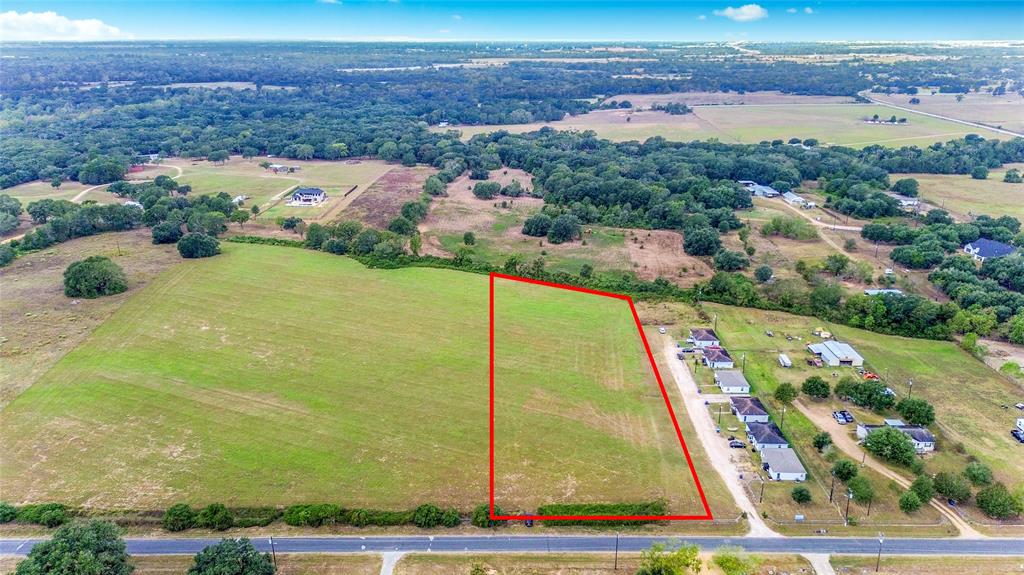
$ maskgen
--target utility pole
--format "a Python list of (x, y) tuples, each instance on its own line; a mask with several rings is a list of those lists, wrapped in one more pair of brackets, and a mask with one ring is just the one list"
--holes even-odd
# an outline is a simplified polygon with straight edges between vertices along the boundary
[(617, 570), (617, 562), (619, 543), (619, 534), (617, 531), (616, 536), (615, 545), (615, 549), (614, 570), (618, 571)]
[(910, 399), (912, 395), (913, 380), (911, 378), (908, 382), (908, 399)]
[(722, 405), (720, 402), (718, 405), (718, 421), (719, 427), (721, 423), (722, 409)]
[(272, 535), (269, 539), (270, 544), (272, 549), (272, 554), (275, 571), (276, 573), (277, 569), (276, 552)]
[(782, 414), (780, 426), (780, 430), (784, 429), (785, 417), (787, 409), (784, 405), (782, 409)]
[(876, 562), (876, 567), (875, 571), (878, 572), (880, 568), (880, 559), (882, 548), (884, 541), (884, 534), (880, 531), (878, 537), (879, 544), (879, 548), (877, 557)]
[(741, 369), (742, 373), (745, 373), (745, 369), (746, 357), (745, 352), (741, 357), (742, 363), (742, 367)]
[(714, 319), (714, 328), (717, 333), (718, 326), (717, 328), (718, 316), (719, 315), (715, 314)]
[(761, 481), (761, 485), (759, 499), (759, 503), (763, 503), (763, 497), (765, 485), (765, 480), (759, 476), (759, 477)]
[(849, 515), (850, 502), (852, 501), (853, 493), (851, 489), (848, 489), (847, 495), (848, 499), (846, 508), (845, 513), (845, 524), (848, 525)]
[(835, 482), (836, 477), (834, 473), (835, 472), (831, 473), (832, 478), (831, 483), (830, 490), (829, 503), (833, 502), (833, 498)]

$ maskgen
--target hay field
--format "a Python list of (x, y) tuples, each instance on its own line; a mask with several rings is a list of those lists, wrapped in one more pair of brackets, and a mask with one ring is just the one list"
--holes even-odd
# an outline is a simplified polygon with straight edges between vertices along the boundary
[[(154, 280), (5, 408), (0, 435), (11, 439), (0, 445), (0, 489), (11, 502), (58, 501), (98, 508), (161, 508), (180, 500), (201, 504), (219, 500), (230, 505), (282, 505), (325, 500), (353, 506), (404, 508), (427, 501), (467, 509), (487, 499), (487, 277), (435, 269), (370, 270), (349, 259), (306, 250), (227, 243), (220, 257), (179, 263)], [(600, 451), (602, 459), (639, 467), (652, 465), (661, 445), (659, 433), (646, 427), (663, 416), (661, 399), (648, 405), (633, 388), (621, 392), (639, 430), (591, 429), (586, 444)], [(635, 329), (629, 339), (607, 337), (593, 343), (590, 352), (609, 358), (587, 374), (603, 383), (640, 366)], [(566, 323), (585, 318), (589, 325), (625, 322), (626, 316), (605, 317), (603, 303), (584, 298), (553, 305), (550, 294), (529, 294), (537, 308)], [(674, 475), (637, 476), (632, 489), (599, 495), (627, 499), (667, 490), (681, 506), (688, 492)], [(551, 400), (573, 416), (609, 406), (613, 389), (593, 405), (569, 388), (550, 388)], [(512, 331), (527, 358), (559, 356), (544, 328), (534, 338)], [(525, 430), (521, 454), (542, 457), (548, 430), (536, 426)], [(533, 419), (532, 403), (513, 403), (504, 413)], [(560, 471), (585, 477), (594, 464), (572, 462)], [(547, 485), (521, 485), (526, 500), (535, 500)], [(524, 377), (536, 374), (536, 363), (507, 366)], [(576, 347), (566, 346), (564, 372), (577, 360)], [(618, 432), (651, 442), (621, 441)], [(581, 486), (575, 497), (591, 497)]]
[(969, 175), (909, 174), (892, 175), (893, 179), (908, 177), (918, 179), (920, 186), (920, 197), (936, 207), (940, 207), (962, 218), (984, 214), (996, 217), (1008, 215), (1024, 220), (1024, 184), (1011, 184), (1002, 181), (1006, 171), (1012, 168), (1024, 171), (1024, 164), (1009, 164), (997, 169), (991, 170), (987, 180), (975, 180)]
[[(933, 94), (923, 91), (913, 96), (902, 94), (870, 94), (871, 98), (890, 103), (898, 106), (916, 109), (926, 112), (945, 116), (962, 120), (976, 122), (1018, 132), (1024, 132), (1024, 98), (1012, 92), (1001, 96), (994, 96), (984, 93), (964, 93), (962, 101), (956, 102), (957, 94), (949, 93)], [(919, 98), (920, 103), (912, 105), (908, 101), (913, 97)]]

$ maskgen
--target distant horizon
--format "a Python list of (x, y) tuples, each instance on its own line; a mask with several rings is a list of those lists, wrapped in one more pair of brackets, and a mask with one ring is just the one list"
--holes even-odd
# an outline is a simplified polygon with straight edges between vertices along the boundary
[(906, 45), (921, 44), (1000, 45), (1006, 45), (1024, 48), (1024, 39), (984, 39), (872, 40), (841, 39), (837, 40), (705, 40), (643, 40), (623, 39), (619, 40), (599, 39), (491, 39), (381, 38), (276, 38), (238, 37), (227, 38), (154, 37), (150, 38), (126, 38), (74, 40), (58, 39), (30, 40), (7, 40), (0, 37), (0, 44), (97, 44), (116, 43), (125, 44), (155, 42), (198, 42), (221, 43), (241, 42), (258, 43), (297, 43), (314, 42), (412, 44), (422, 43), (439, 44), (530, 44), (547, 43), (560, 44), (581, 43), (597, 45), (616, 45), (627, 44), (639, 46), (661, 44), (775, 44), (779, 45), (794, 44), (898, 44)]

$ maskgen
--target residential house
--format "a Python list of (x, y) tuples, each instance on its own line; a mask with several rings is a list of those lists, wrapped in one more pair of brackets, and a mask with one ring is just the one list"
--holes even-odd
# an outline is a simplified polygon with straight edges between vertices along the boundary
[(714, 377), (716, 383), (724, 394), (750, 394), (750, 385), (741, 371), (735, 370), (720, 370), (715, 372)]
[(289, 206), (312, 206), (320, 204), (327, 199), (327, 194), (321, 188), (300, 188), (292, 194), (291, 199), (288, 203)]
[(804, 207), (808, 207), (809, 203), (813, 208), (813, 203), (808, 201), (802, 197), (792, 192), (785, 192), (782, 196), (784, 200), (788, 203), (792, 205), (798, 205)]
[(129, 201), (125, 201), (123, 205), (127, 207), (135, 207), (140, 209), (144, 209), (144, 205), (141, 203), (136, 201), (128, 200)]
[(890, 295), (903, 296), (904, 294), (903, 290), (892, 288), (882, 288), (880, 289), (867, 289), (863, 290), (863, 293), (868, 296), (885, 295)]
[(709, 328), (690, 328), (690, 335), (686, 340), (698, 348), (711, 347), (719, 347), (721, 343), (715, 331)]
[(899, 202), (901, 208), (903, 209), (912, 211), (920, 205), (920, 199), (902, 195), (895, 192), (885, 192), (885, 195)]
[(805, 481), (807, 476), (806, 471), (793, 449), (786, 447), (787, 448), (769, 449), (762, 451), (761, 455), (763, 467), (771, 479), (778, 481)]
[(806, 348), (819, 358), (827, 365), (831, 367), (846, 366), (851, 366), (856, 367), (863, 366), (864, 360), (849, 344), (839, 342), (832, 340), (828, 340), (821, 343), (809, 344)]
[(1015, 252), (1016, 248), (1008, 244), (984, 238), (981, 238), (973, 242), (966, 244), (963, 248), (964, 252), (972, 256), (976, 260), (982, 262), (989, 258), (995, 258), (1009, 255)]
[(773, 423), (761, 423), (754, 422), (746, 424), (747, 436), (753, 449), (760, 451), (788, 448), (790, 445), (783, 435), (781, 430)]
[(755, 197), (775, 198), (781, 195), (781, 193), (770, 186), (758, 184), (756, 182), (747, 180), (741, 180), (737, 182)]
[(725, 348), (717, 347), (705, 347), (703, 350), (703, 363), (708, 367), (712, 369), (733, 369), (735, 366), (733, 359)]
[(900, 431), (909, 437), (912, 443), (916, 452), (920, 454), (934, 451), (935, 447), (935, 439), (932, 433), (923, 427), (906, 425), (902, 420), (894, 419), (885, 419), (883, 425), (867, 425), (862, 423), (858, 423), (856, 431), (857, 438), (862, 441), (871, 433), (879, 429), (886, 427), (891, 427)]
[(769, 416), (763, 404), (758, 398), (746, 396), (747, 397), (730, 397), (729, 399), (732, 411), (742, 423), (767, 423), (769, 420)]

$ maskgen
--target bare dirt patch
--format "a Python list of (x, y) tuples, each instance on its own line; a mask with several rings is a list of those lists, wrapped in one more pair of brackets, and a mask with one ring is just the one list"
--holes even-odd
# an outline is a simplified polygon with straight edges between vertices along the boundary
[[(0, 372), (0, 407), (5, 406), (89, 334), (157, 274), (181, 260), (173, 245), (152, 245), (148, 228), (128, 232), (112, 233), (77, 239), (20, 258), (0, 271), (4, 294), (0, 301), (0, 323), (3, 327), (0, 339), (0, 356), (6, 368)], [(129, 290), (122, 294), (92, 300), (64, 297), (62, 273), (70, 263), (93, 255), (107, 256), (124, 268), (129, 281)]]
[(664, 230), (637, 230), (628, 232), (625, 244), (636, 273), (641, 279), (652, 280), (663, 277), (683, 287), (688, 287), (714, 275), (710, 266), (699, 258), (686, 254), (683, 250), (683, 235), (677, 232)]
[[(501, 210), (494, 208), (494, 204), (504, 200), (523, 210), (538, 209), (543, 206), (543, 199), (526, 196), (515, 198), (496, 198), (492, 200), (482, 200), (473, 195), (472, 188), (479, 181), (470, 179), (467, 173), (447, 185), (447, 196), (435, 198), (427, 217), (420, 225), (421, 232), (432, 231), (445, 232), (482, 231), (494, 225)], [(489, 172), (489, 180), (505, 186), (517, 180), (527, 193), (533, 191), (532, 176), (523, 170), (505, 168)]]
[(400, 214), (401, 206), (407, 202), (416, 200), (422, 194), (424, 181), (438, 170), (428, 167), (420, 166), (416, 167), (397, 167), (382, 176), (353, 201), (342, 215), (347, 219), (356, 219), (373, 226), (383, 228), (395, 217)]

